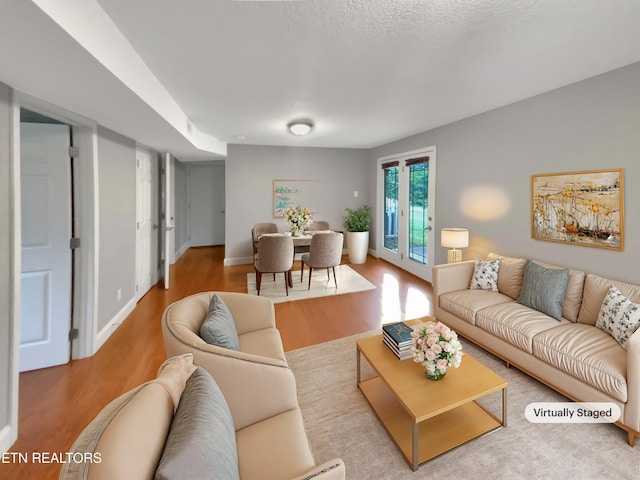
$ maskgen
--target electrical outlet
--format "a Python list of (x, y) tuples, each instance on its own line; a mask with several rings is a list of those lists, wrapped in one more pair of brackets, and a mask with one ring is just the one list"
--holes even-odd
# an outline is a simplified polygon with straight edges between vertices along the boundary
[(357, 198), (359, 194), (359, 193), (358, 191), (354, 191), (354, 197), (355, 197)]

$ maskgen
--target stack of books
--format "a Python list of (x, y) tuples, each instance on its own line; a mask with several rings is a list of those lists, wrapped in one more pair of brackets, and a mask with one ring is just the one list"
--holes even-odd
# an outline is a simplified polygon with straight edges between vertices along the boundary
[(403, 322), (392, 323), (382, 326), (383, 334), (383, 341), (399, 359), (404, 360), (412, 357), (410, 348), (411, 346), (411, 334), (414, 330)]

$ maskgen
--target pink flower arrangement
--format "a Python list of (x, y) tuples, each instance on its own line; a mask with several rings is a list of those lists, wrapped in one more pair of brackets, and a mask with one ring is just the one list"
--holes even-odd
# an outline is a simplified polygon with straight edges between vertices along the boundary
[(425, 368), (425, 372), (427, 376), (441, 378), (446, 372), (449, 367), (459, 367), (462, 360), (462, 346), (456, 333), (448, 327), (440, 322), (428, 322), (413, 331), (411, 350), (414, 362), (422, 364)]

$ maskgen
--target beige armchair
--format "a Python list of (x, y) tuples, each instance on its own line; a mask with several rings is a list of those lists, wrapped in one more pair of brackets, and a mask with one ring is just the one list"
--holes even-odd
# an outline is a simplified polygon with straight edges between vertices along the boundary
[(276, 328), (273, 302), (267, 298), (235, 292), (215, 292), (228, 307), (233, 317), (239, 339), (240, 351), (231, 350), (208, 344), (199, 336), (200, 328), (207, 315), (213, 291), (190, 296), (172, 304), (165, 310), (162, 320), (162, 331), (166, 352), (169, 357), (186, 353), (193, 353), (193, 363), (208, 371), (220, 388), (229, 407), (236, 432), (240, 478), (259, 479), (279, 479), (292, 478), (345, 479), (345, 468), (340, 458), (316, 465), (307, 437), (297, 398), (295, 377), (288, 367), (279, 332)]
[(257, 294), (260, 295), (261, 283), (263, 273), (284, 273), (285, 287), (287, 297), (290, 280), (290, 272), (293, 265), (294, 253), (294, 246), (291, 236), (282, 234), (263, 234), (258, 241), (258, 251), (257, 255), (254, 259), (254, 266), (256, 277), (256, 282)]
[(335, 266), (339, 265), (342, 257), (343, 239), (343, 233), (330, 232), (328, 233), (316, 233), (311, 240), (310, 249), (309, 253), (302, 256), (301, 261), (301, 283), (303, 279), (304, 265), (306, 264), (309, 268), (309, 276), (308, 289), (310, 289), (313, 269), (327, 269), (327, 275), (329, 280), (329, 267), (333, 270), (334, 281), (337, 289), (337, 280), (335, 272)]

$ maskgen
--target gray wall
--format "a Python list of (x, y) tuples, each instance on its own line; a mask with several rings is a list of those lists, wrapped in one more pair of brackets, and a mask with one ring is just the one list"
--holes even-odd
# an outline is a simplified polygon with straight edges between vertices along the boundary
[[(311, 202), (316, 211), (315, 218), (329, 221), (333, 228), (341, 227), (345, 207), (355, 208), (369, 203), (368, 167), (369, 159), (367, 150), (348, 149), (286, 147), (229, 145), (226, 166), (226, 262), (232, 263), (241, 259), (250, 262), (252, 251), (250, 239), (250, 231), (253, 225), (260, 222), (275, 222), (283, 232), (286, 226), (283, 220), (273, 218), (273, 196), (272, 191), (274, 179), (307, 180), (316, 180), (321, 194)], [(353, 196), (355, 189), (360, 193), (358, 199)]]
[[(136, 146), (135, 141), (99, 126), (98, 131), (99, 222), (99, 275), (98, 308), (98, 332), (129, 302), (135, 297), (136, 211)], [(117, 290), (121, 288), (121, 300), (117, 300)]]
[[(619, 280), (640, 283), (636, 267), (640, 254), (640, 216), (637, 209), (640, 204), (640, 160), (640, 63), (633, 65), (430, 131), (374, 149), (370, 154), (370, 188), (374, 188), (376, 175), (374, 164), (379, 157), (433, 145), (437, 146), (436, 230), (437, 234), (436, 263), (446, 263), (446, 249), (439, 247), (439, 233), (441, 227), (467, 227), (470, 231), (470, 248), (463, 250), (463, 258), (483, 257), (490, 252), (539, 259), (552, 263), (586, 270)], [(624, 168), (625, 184), (625, 247), (623, 252), (532, 239), (530, 232), (530, 175), (608, 168)], [(505, 203), (508, 207), (496, 218), (480, 219), (477, 213), (496, 214)], [(482, 212), (472, 212), (473, 208), (483, 204)], [(478, 191), (486, 193), (474, 197)], [(495, 197), (497, 205), (491, 203)]]
[(189, 247), (188, 240), (187, 205), (187, 166), (186, 164), (176, 160), (174, 171), (174, 209), (175, 241), (175, 260), (177, 260), (180, 256)]
[[(10, 197), (10, 113), (11, 109), (10, 94), (10, 88), (0, 82), (0, 432), (9, 425), (11, 415), (10, 388), (10, 382), (14, 373), (11, 369), (9, 342), (13, 335), (11, 324), (11, 316), (13, 312), (11, 306), (11, 260)], [(14, 430), (11, 435), (17, 435)]]

